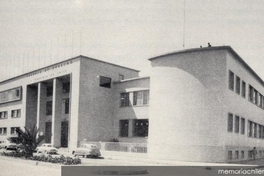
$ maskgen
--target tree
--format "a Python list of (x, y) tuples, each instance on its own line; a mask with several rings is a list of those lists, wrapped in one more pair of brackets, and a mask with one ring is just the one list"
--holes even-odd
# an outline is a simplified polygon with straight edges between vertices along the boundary
[(45, 136), (43, 135), (39, 135), (39, 130), (34, 124), (32, 128), (30, 128), (24, 127), (24, 131), (19, 128), (17, 129), (16, 130), (18, 137), (16, 138), (8, 138), (9, 141), (12, 142), (23, 145), (22, 146), (22, 150), (24, 153), (26, 158), (34, 155), (33, 154), (33, 153), (39, 144), (44, 140)]

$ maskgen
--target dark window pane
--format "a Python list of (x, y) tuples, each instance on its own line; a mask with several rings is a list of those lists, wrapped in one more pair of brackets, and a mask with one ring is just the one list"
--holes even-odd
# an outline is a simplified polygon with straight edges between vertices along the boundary
[(232, 90), (234, 90), (234, 73), (231, 71), (229, 71), (229, 88)]
[(139, 137), (144, 137), (148, 136), (148, 119), (143, 119), (141, 120), (134, 120), (134, 136)]
[(100, 86), (102, 87), (111, 88), (111, 78), (100, 76)]
[(47, 101), (46, 104), (46, 115), (52, 115), (52, 101)]
[(128, 137), (129, 122), (129, 120), (120, 120), (120, 137)]
[(54, 95), (53, 94), (53, 88), (54, 87), (50, 86), (48, 87), (47, 88), (47, 97)]

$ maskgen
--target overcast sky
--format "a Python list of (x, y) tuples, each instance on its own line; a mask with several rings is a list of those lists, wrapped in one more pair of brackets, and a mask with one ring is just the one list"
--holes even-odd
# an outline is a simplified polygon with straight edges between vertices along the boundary
[[(34, 0), (0, 0), (0, 68), (0, 81), (38, 68), (82, 54), (94, 58), (117, 64), (142, 70), (142, 75), (146, 75), (150, 66), (149, 58), (162, 54), (183, 49), (184, 0)], [(264, 12), (264, 0), (185, 0), (185, 49), (199, 47), (200, 45), (207, 46), (208, 41), (214, 46), (230, 45), (256, 72), (260, 77), (264, 79)]]

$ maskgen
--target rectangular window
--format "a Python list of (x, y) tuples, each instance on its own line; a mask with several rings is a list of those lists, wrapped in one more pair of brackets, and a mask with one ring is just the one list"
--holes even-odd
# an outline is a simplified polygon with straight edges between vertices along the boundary
[(0, 112), (0, 119), (7, 119), (8, 115), (7, 111), (4, 111)]
[(233, 114), (229, 113), (228, 116), (228, 132), (232, 132), (233, 130)]
[(144, 137), (148, 136), (148, 119), (136, 119), (138, 120), (134, 120), (134, 136), (137, 137)]
[(11, 113), (11, 117), (13, 118), (17, 118), (21, 117), (21, 110), (19, 109), (15, 110), (12, 110)]
[(63, 83), (62, 89), (63, 91), (63, 93), (69, 93), (70, 91), (70, 82), (66, 82), (68, 83)]
[(124, 75), (120, 74), (119, 75), (119, 81), (124, 80)]
[(246, 84), (243, 80), (242, 83), (242, 97), (244, 97), (245, 99), (246, 95)]
[(6, 135), (7, 133), (7, 128), (5, 127), (1, 128), (0, 129), (0, 135)]
[(261, 138), (262, 134), (262, 125), (259, 124), (258, 127), (258, 133), (257, 137), (260, 138)]
[(257, 106), (258, 102), (258, 91), (254, 89), (254, 104), (256, 104)]
[(255, 123), (253, 123), (253, 137), (256, 138), (257, 136), (257, 124)]
[(128, 137), (129, 124), (129, 120), (121, 120), (119, 121), (120, 129), (120, 137)]
[(121, 107), (126, 107), (130, 106), (129, 93), (121, 93)]
[(64, 110), (65, 114), (69, 114), (69, 98), (65, 98), (67, 99), (64, 99), (64, 107), (65, 109)]
[(239, 133), (239, 116), (235, 116), (235, 133)]
[(234, 73), (231, 71), (229, 71), (229, 89), (234, 90)]
[(47, 92), (46, 93), (47, 97), (49, 97), (53, 95), (53, 87), (52, 86), (48, 86), (47, 88)]
[(249, 137), (253, 137), (253, 122), (248, 120), (248, 135)]
[(254, 89), (250, 84), (249, 86), (249, 96), (248, 97), (249, 101), (253, 102), (253, 99)]
[(46, 115), (52, 115), (52, 101), (47, 101), (46, 104)]
[(263, 140), (264, 136), (264, 126), (262, 126), (262, 133), (261, 137)]
[(263, 104), (263, 100), (262, 102), (263, 98), (262, 94), (258, 93), (260, 94), (258, 94), (259, 96), (258, 100), (259, 99), (258, 103), (259, 101), (259, 107), (261, 107), (262, 109)]
[(235, 151), (235, 159), (239, 159), (239, 151)]
[(232, 151), (228, 151), (228, 160), (232, 160)]
[(145, 105), (149, 104), (149, 90), (144, 90), (146, 91), (138, 91), (133, 93), (133, 105)]
[(100, 76), (100, 87), (111, 88), (111, 78), (107, 77)]
[(241, 151), (241, 157), (242, 159), (246, 156), (244, 156), (244, 151)]
[(11, 134), (17, 134), (16, 130), (21, 128), (19, 127), (11, 127)]
[(243, 118), (241, 118), (241, 134), (245, 134), (245, 119)]
[(240, 77), (236, 76), (236, 93), (240, 94)]

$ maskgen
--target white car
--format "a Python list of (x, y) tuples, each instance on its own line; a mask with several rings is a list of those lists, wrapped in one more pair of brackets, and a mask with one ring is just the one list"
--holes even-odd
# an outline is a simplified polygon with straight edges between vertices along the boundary
[(97, 145), (93, 144), (82, 144), (80, 147), (74, 150), (73, 150), (72, 154), (75, 156), (91, 157), (100, 157), (101, 155), (99, 148), (98, 149)]
[(54, 146), (53, 148), (52, 144), (48, 143), (43, 143), (42, 145), (36, 148), (36, 152), (38, 153), (47, 154), (57, 154), (58, 152), (58, 151)]

